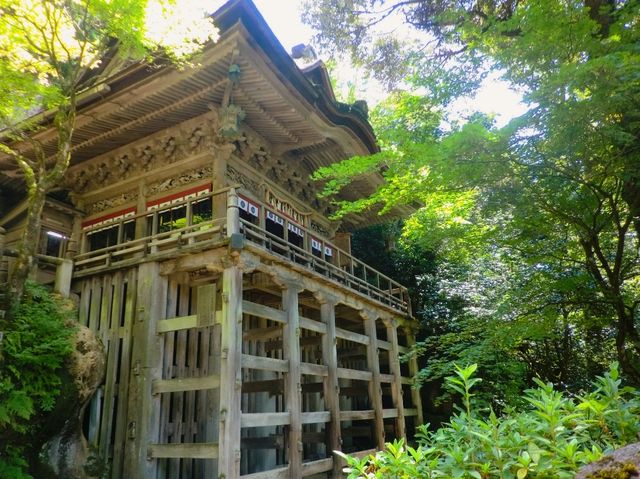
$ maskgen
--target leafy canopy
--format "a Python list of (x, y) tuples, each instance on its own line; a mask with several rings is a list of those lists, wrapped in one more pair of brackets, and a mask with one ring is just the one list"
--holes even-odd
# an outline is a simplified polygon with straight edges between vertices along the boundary
[[(477, 263), (502, 265), (505, 286), (503, 299), (494, 305), (495, 318), (505, 324), (545, 318), (568, 323), (567, 329), (578, 332), (576, 345), (586, 344), (591, 330), (613, 342), (622, 370), (640, 384), (640, 335), (636, 327), (640, 296), (640, 118), (640, 3), (633, 1), (614, 2), (569, 0), (561, 2), (513, 1), (451, 2), (444, 0), (423, 0), (415, 2), (352, 0), (326, 0), (308, 5), (307, 20), (318, 28), (321, 45), (351, 52), (355, 61), (368, 66), (374, 73), (411, 91), (395, 94), (372, 116), (384, 150), (374, 158), (355, 158), (319, 171), (315, 178), (327, 181), (326, 194), (334, 194), (354, 177), (378, 170), (388, 180), (369, 198), (341, 206), (344, 214), (382, 203), (384, 211), (398, 203), (421, 205), (407, 224), (407, 239), (423, 243), (471, 273)], [(521, 92), (530, 109), (501, 129), (494, 126), (491, 119), (478, 114), (462, 120), (447, 115), (447, 105), (454, 98), (477, 89), (481, 79), (493, 70)], [(419, 32), (408, 45), (379, 27), (394, 16)], [(392, 76), (384, 65), (393, 65)], [(329, 11), (336, 10), (330, 23)]]

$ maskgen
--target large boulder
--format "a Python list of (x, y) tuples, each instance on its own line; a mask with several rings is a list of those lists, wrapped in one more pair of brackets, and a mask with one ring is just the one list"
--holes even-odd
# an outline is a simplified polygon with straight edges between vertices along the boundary
[(640, 477), (640, 443), (634, 443), (613, 452), (603, 457), (599, 460), (586, 466), (579, 471), (574, 479), (631, 479)]
[(82, 429), (82, 422), (85, 410), (95, 392), (103, 381), (105, 370), (105, 353), (102, 343), (91, 330), (83, 326), (79, 326), (75, 335), (75, 346), (68, 363), (67, 372), (72, 383), (66, 392), (62, 394), (59, 400), (60, 405), (56, 409), (66, 415), (61, 418), (64, 422), (56, 435), (47, 441), (41, 455), (55, 476), (65, 479), (89, 479), (93, 477), (85, 468), (90, 456), (90, 450)]

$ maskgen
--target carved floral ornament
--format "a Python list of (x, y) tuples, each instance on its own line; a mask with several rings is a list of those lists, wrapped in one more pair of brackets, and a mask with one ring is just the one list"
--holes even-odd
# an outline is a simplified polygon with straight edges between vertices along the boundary
[(99, 189), (122, 180), (125, 177), (135, 176), (159, 167), (165, 166), (212, 149), (223, 142), (217, 134), (217, 120), (209, 118), (189, 127), (184, 127), (173, 130), (163, 135), (155, 137), (144, 143), (132, 146), (127, 150), (104, 156), (94, 161), (89, 161), (71, 169), (66, 178), (66, 186), (73, 191), (80, 194)]
[[(182, 125), (169, 131), (95, 159), (71, 168), (66, 178), (66, 186), (77, 196), (120, 182), (123, 178), (141, 176), (146, 172), (154, 170), (205, 152), (212, 152), (216, 157), (232, 154), (256, 169), (258, 173), (283, 187), (295, 197), (321, 214), (327, 215), (332, 212), (329, 200), (316, 198), (317, 187), (309, 180), (307, 171), (296, 171), (291, 164), (270, 154), (259, 136), (245, 129), (240, 136), (230, 143), (219, 135), (218, 113), (213, 109), (206, 119), (201, 118)], [(306, 224), (303, 217), (308, 217), (288, 203), (276, 199), (263, 182), (255, 180), (228, 164), (224, 175), (233, 182), (239, 184), (300, 224)], [(147, 185), (146, 195), (153, 195), (206, 178), (213, 176), (212, 166), (202, 166)], [(138, 193), (136, 188), (107, 199), (103, 199), (84, 205), (87, 214), (94, 214), (136, 201)], [(311, 220), (308, 224), (314, 231), (327, 237), (331, 233), (321, 223)]]

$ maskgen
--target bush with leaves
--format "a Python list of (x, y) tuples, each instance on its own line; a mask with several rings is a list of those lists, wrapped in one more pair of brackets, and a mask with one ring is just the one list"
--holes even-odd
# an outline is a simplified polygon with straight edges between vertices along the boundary
[(640, 394), (634, 389), (622, 387), (617, 364), (613, 364), (608, 372), (594, 382), (594, 390), (586, 395), (571, 398), (555, 390), (551, 384), (536, 380), (538, 387), (524, 392), (528, 407), (520, 411), (510, 410), (498, 417), (493, 411), (477, 410), (471, 389), (481, 380), (475, 377), (476, 365), (456, 369), (454, 376), (447, 378), (447, 385), (462, 397), (462, 405), (447, 424), (435, 431), (428, 431), (428, 425), (420, 428), (417, 448), (409, 447), (401, 440), (387, 444), (386, 450), (362, 459), (345, 456), (350, 470), (349, 479), (366, 478), (404, 479), (415, 478), (473, 478), (477, 479), (572, 478), (580, 467), (598, 459), (606, 452), (637, 440), (640, 424), (637, 418), (640, 411)]
[(11, 306), (6, 317), (0, 320), (0, 329), (3, 333), (3, 339), (0, 345), (0, 477), (16, 479), (30, 477), (23, 472), (28, 466), (23, 446), (35, 444), (39, 426), (35, 419), (52, 410), (63, 385), (62, 374), (65, 361), (72, 350), (73, 322), (73, 308), (41, 286), (28, 283), (22, 301)]

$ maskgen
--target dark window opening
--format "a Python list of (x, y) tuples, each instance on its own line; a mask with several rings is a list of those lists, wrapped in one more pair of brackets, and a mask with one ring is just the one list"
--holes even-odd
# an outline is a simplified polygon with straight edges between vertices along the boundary
[(203, 200), (192, 203), (192, 224), (198, 224), (206, 221), (210, 221), (213, 217), (212, 208), (212, 204), (211, 199), (208, 198)]
[(135, 239), (135, 220), (130, 220), (123, 223), (104, 228), (87, 234), (87, 237), (89, 245), (89, 251), (93, 251), (115, 245), (124, 243)]
[(117, 225), (102, 229), (89, 233), (87, 236), (89, 244), (89, 250), (93, 251), (108, 247), (117, 244), (118, 236), (118, 226)]
[(67, 238), (63, 235), (57, 232), (53, 231), (47, 231), (44, 240), (44, 245), (43, 250), (44, 254), (48, 256), (59, 257), (63, 257), (66, 249)]

